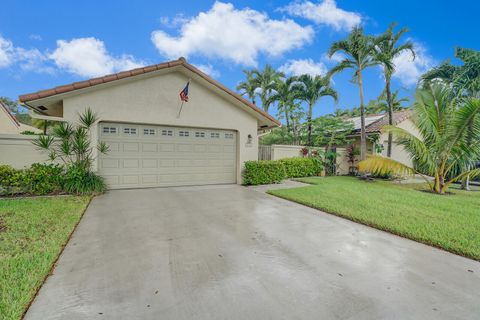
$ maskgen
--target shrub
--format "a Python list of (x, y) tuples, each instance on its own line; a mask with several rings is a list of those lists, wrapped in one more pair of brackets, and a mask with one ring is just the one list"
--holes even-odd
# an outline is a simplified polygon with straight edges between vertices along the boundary
[(266, 160), (262, 160), (258, 161), (245, 161), (245, 169), (243, 177), (243, 184), (248, 185), (257, 185), (264, 184), (279, 183), (287, 177), (283, 163), (278, 161)]
[(313, 157), (307, 158), (286, 158), (277, 161), (284, 165), (287, 178), (292, 178), (312, 176), (316, 176), (322, 171), (323, 167), (319, 158)]
[(22, 183), (23, 179), (23, 170), (17, 170), (12, 167), (8, 165), (0, 165), (0, 194), (12, 195), (14, 194), (23, 192), (23, 187)]
[(30, 168), (23, 171), (23, 178), (24, 192), (37, 195), (42, 195), (59, 192), (62, 190), (64, 179), (64, 175), (63, 177), (64, 170), (62, 166), (57, 164), (49, 164), (33, 163)]
[(78, 166), (72, 165), (67, 170), (66, 175), (65, 173), (64, 189), (67, 193), (78, 194), (90, 194), (101, 193), (106, 190), (106, 185), (104, 179), (82, 166)]

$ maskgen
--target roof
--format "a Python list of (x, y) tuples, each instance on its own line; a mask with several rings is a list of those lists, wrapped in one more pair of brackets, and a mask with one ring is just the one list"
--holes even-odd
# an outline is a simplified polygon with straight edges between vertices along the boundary
[[(388, 114), (383, 114), (379, 115), (370, 115), (365, 117), (365, 121), (366, 133), (377, 133), (381, 132), (382, 128), (388, 124)], [(411, 110), (404, 110), (398, 111), (393, 113), (393, 125), (396, 125), (402, 122), (411, 117), (412, 113)], [(354, 129), (353, 133), (356, 134), (360, 132), (361, 126), (360, 121), (360, 117), (353, 118), (347, 119), (347, 121), (352, 121), (354, 124)]]
[(181, 66), (182, 66), (199, 76), (211, 84), (225, 92), (256, 112), (270, 120), (278, 126), (282, 125), (279, 121), (269, 114), (256, 106), (237, 93), (231, 90), (187, 62), (185, 58), (182, 57), (177, 60), (143, 67), (90, 79), (65, 85), (59, 86), (49, 89), (39, 91), (32, 93), (24, 94), (19, 96), (19, 101), (24, 103), (61, 94), (67, 93), (86, 88), (123, 79), (153, 72), (159, 70)]
[(31, 131), (36, 133), (40, 133), (42, 131), (36, 128), (22, 123), (18, 121), (16, 117), (11, 112), (7, 106), (2, 102), (0, 100), (0, 112), (9, 119), (11, 124), (10, 129), (4, 127), (0, 128), (0, 133), (21, 133), (24, 131)]

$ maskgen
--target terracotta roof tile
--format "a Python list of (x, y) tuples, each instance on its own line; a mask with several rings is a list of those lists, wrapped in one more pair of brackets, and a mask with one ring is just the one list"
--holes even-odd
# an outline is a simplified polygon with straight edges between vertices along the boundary
[[(386, 113), (383, 117), (376, 121), (366, 126), (366, 133), (376, 133), (381, 132), (384, 126), (388, 125), (388, 116)], [(405, 110), (398, 111), (393, 113), (393, 125), (396, 125), (411, 117), (412, 113), (412, 111), (407, 109)], [(361, 130), (356, 130), (355, 129), (354, 134), (358, 134)]]

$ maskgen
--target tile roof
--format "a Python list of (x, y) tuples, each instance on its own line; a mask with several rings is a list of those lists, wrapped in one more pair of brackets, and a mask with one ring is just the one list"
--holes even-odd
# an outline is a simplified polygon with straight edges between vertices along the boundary
[(281, 125), (279, 121), (269, 114), (256, 106), (237, 93), (229, 89), (217, 81), (207, 75), (192, 65), (187, 62), (185, 58), (182, 57), (177, 60), (139, 68), (134, 69), (91, 79), (60, 86), (53, 88), (39, 91), (32, 93), (20, 95), (19, 100), (24, 103), (35, 100), (40, 99), (81, 89), (126, 78), (148, 73), (163, 69), (170, 68), (177, 66), (182, 66), (196, 74), (211, 84), (224, 91), (250, 108), (273, 122), (278, 126)]
[[(388, 114), (383, 114), (381, 115), (373, 115), (367, 116), (365, 120), (366, 122), (366, 133), (376, 133), (380, 132), (384, 126), (388, 125)], [(411, 110), (405, 110), (397, 111), (393, 113), (393, 125), (396, 125), (400, 123), (409, 118), (412, 114)], [(356, 134), (360, 132), (360, 127), (358, 124), (358, 128), (356, 125), (353, 133)], [(354, 122), (354, 126), (357, 123), (356, 120), (359, 117), (348, 119)]]

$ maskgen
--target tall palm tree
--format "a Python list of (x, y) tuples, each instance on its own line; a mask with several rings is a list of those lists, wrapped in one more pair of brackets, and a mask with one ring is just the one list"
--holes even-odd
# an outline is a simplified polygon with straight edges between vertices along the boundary
[(259, 95), (262, 103), (262, 107), (265, 112), (268, 112), (269, 107), (273, 102), (269, 99), (273, 92), (275, 88), (276, 80), (282, 77), (285, 77), (283, 73), (277, 71), (271, 67), (268, 63), (263, 70), (256, 69), (252, 71), (255, 77), (257, 85), (260, 90)]
[[(411, 41), (407, 41), (399, 46), (398, 42), (400, 39), (408, 30), (407, 28), (403, 28), (395, 33), (394, 30), (397, 24), (395, 22), (391, 24), (383, 35), (379, 36), (375, 49), (375, 59), (380, 62), (383, 68), (385, 83), (385, 90), (389, 125), (393, 125), (393, 102), (391, 90), (391, 80), (392, 76), (395, 71), (394, 59), (405, 51), (410, 51), (415, 60), (415, 53), (413, 44)], [(391, 158), (392, 146), (392, 135), (390, 132), (388, 136), (387, 156)]]
[(396, 174), (415, 173), (434, 177), (433, 183), (429, 182), (431, 190), (436, 193), (444, 194), (452, 183), (463, 179), (468, 176), (480, 176), (480, 168), (472, 169), (471, 164), (476, 161), (480, 155), (480, 144), (470, 142), (468, 136), (480, 140), (480, 97), (469, 97), (461, 99), (452, 99), (452, 88), (448, 85), (437, 83), (424, 88), (417, 89), (416, 100), (413, 108), (414, 114), (412, 119), (420, 134), (419, 138), (405, 129), (389, 125), (386, 130), (396, 135), (397, 141), (412, 157), (414, 166), (410, 167), (392, 159), (379, 156), (372, 156), (359, 163), (359, 170), (383, 174), (390, 173)]
[(246, 79), (238, 84), (236, 88), (239, 91), (241, 95), (247, 95), (247, 96), (253, 104), (255, 104), (256, 90), (258, 87), (258, 82), (256, 78), (255, 79), (253, 70), (243, 70), (243, 72), (246, 76)]
[(313, 76), (305, 74), (298, 77), (298, 82), (295, 86), (295, 90), (297, 90), (299, 99), (303, 100), (308, 104), (307, 119), (307, 145), (312, 145), (312, 121), (313, 107), (321, 98), (325, 96), (329, 96), (333, 98), (336, 103), (338, 100), (338, 95), (336, 91), (330, 86), (330, 76), (321, 76), (319, 75)]
[(351, 32), (346, 39), (334, 42), (329, 49), (328, 54), (331, 58), (336, 53), (343, 53), (346, 57), (330, 70), (329, 74), (332, 75), (348, 69), (353, 69), (354, 73), (353, 78), (353, 82), (358, 83), (360, 102), (361, 131), (360, 160), (366, 159), (366, 151), (365, 112), (362, 73), (366, 68), (379, 64), (374, 58), (375, 49), (378, 39), (365, 35), (362, 27), (355, 27)]
[[(390, 108), (392, 112), (399, 111), (406, 108), (402, 105), (402, 103), (411, 101), (406, 97), (399, 98), (399, 90), (395, 90), (394, 92), (391, 92), (390, 99), (390, 103), (387, 96), (387, 95), (385, 91), (378, 97), (377, 102), (378, 107), (380, 111), (389, 113)], [(388, 125), (392, 125), (393, 123), (389, 123), (391, 122), (390, 120)]]
[(298, 97), (298, 93), (295, 89), (293, 85), (296, 80), (296, 77), (289, 77), (285, 79), (281, 78), (276, 79), (275, 84), (275, 90), (269, 98), (269, 103), (274, 102), (278, 102), (278, 111), (280, 115), (282, 112), (286, 122), (287, 129), (287, 133), (291, 131), (290, 121), (291, 115), (294, 110), (299, 105), (294, 102)]

